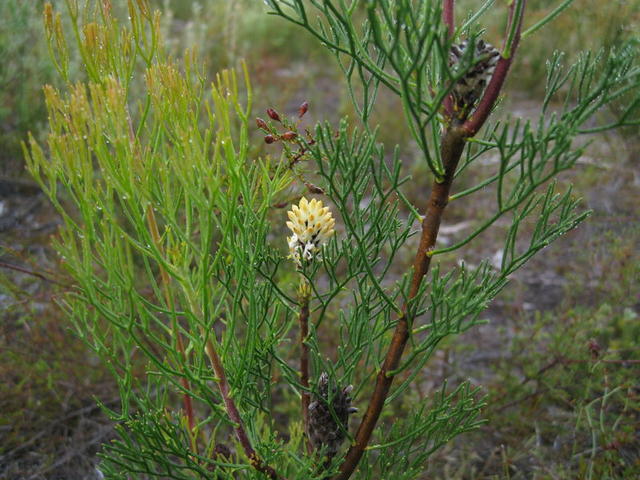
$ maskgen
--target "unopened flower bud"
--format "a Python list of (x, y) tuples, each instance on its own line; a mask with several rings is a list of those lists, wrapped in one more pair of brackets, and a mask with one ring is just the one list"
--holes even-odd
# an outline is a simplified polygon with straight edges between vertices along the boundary
[(311, 287), (308, 281), (303, 277), (301, 277), (301, 280), (298, 289), (297, 293), (299, 299), (307, 299), (307, 302), (310, 297), (312, 292)]
[(269, 134), (270, 135), (266, 135), (264, 138), (265, 143), (270, 144), (271, 144), (277, 141), (277, 140), (274, 136)]
[(298, 115), (301, 119), (308, 110), (309, 105), (308, 102), (304, 101), (300, 106), (298, 110)]
[(292, 131), (287, 131), (281, 135), (281, 139), (289, 141), (294, 139), (297, 137), (297, 133), (296, 133)]
[(323, 189), (311, 183), (307, 182), (304, 182), (305, 186), (306, 186), (310, 193), (319, 194), (323, 194), (325, 193)]
[(264, 130), (268, 130), (268, 126), (264, 120), (260, 118), (256, 118), (256, 123), (257, 127)]
[(268, 115), (272, 120), (280, 122), (281, 121), (279, 115), (274, 109), (268, 107), (267, 112)]

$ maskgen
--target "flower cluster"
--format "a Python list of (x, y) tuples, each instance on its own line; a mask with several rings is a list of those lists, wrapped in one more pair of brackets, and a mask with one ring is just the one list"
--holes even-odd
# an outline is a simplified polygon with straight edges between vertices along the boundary
[(312, 261), (315, 258), (319, 258), (319, 252), (323, 245), (327, 243), (330, 237), (335, 233), (334, 229), (335, 221), (328, 207), (324, 207), (322, 201), (313, 199), (309, 202), (304, 196), (300, 201), (298, 206), (294, 205), (291, 210), (287, 212), (290, 220), (287, 223), (287, 227), (293, 232), (292, 236), (287, 238), (291, 258), (292, 258), (300, 268), (304, 263)]
[(264, 138), (265, 143), (270, 144), (280, 141), (290, 142), (298, 138), (298, 128), (300, 120), (305, 115), (310, 105), (305, 101), (298, 107), (298, 120), (295, 124), (286, 118), (282, 118), (278, 112), (272, 108), (268, 108), (266, 112), (269, 118), (275, 122), (279, 123), (287, 130), (283, 133), (279, 133), (272, 123), (268, 123), (262, 118), (256, 118), (256, 125), (262, 130), (267, 133)]

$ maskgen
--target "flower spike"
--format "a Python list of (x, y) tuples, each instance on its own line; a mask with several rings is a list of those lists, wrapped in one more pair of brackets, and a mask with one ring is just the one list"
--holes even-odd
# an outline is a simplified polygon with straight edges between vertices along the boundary
[(335, 233), (334, 229), (335, 221), (328, 207), (324, 207), (322, 201), (315, 199), (308, 201), (303, 196), (298, 205), (294, 205), (291, 210), (287, 212), (290, 221), (286, 223), (288, 228), (293, 232), (292, 236), (287, 238), (291, 258), (295, 261), (298, 267), (317, 258), (320, 258), (319, 251), (328, 241), (331, 236)]

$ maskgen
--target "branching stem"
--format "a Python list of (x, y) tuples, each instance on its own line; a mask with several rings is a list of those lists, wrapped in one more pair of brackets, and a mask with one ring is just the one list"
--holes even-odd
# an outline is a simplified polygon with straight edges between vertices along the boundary
[[(422, 235), (413, 266), (413, 275), (408, 300), (414, 299), (418, 293), (423, 278), (429, 270), (431, 259), (429, 252), (434, 248), (444, 210), (447, 204), (456, 168), (465, 146), (465, 131), (458, 127), (452, 127), (445, 134), (442, 140), (442, 157), (445, 173), (442, 182), (434, 181), (427, 207), (427, 211), (422, 224)], [(403, 352), (408, 339), (414, 314), (405, 305), (397, 323), (384, 363), (377, 376), (375, 388), (369, 404), (355, 437), (355, 442), (348, 451), (340, 471), (332, 480), (347, 480), (355, 469), (368, 444), (387, 397)]]
[[(513, 0), (511, 4), (504, 49), (508, 49), (500, 59), (493, 76), (473, 116), (462, 125), (452, 124), (443, 135), (441, 143), (441, 161), (444, 168), (444, 174), (441, 180), (434, 180), (424, 219), (422, 225), (422, 235), (413, 266), (413, 274), (408, 299), (408, 303), (415, 298), (419, 291), (423, 279), (429, 269), (431, 261), (431, 252), (435, 246), (444, 210), (448, 203), (451, 187), (459, 161), (464, 150), (466, 138), (474, 136), (486, 121), (500, 93), (520, 39), (520, 35), (526, 0)], [(355, 470), (368, 444), (389, 392), (407, 342), (410, 334), (415, 313), (405, 304), (401, 313), (382, 367), (378, 373), (373, 394), (355, 437), (355, 441), (347, 453), (339, 473), (332, 480), (347, 480)], [(443, 19), (451, 35), (454, 30), (454, 0), (443, 0)]]
[[(443, 0), (443, 9), (442, 13), (443, 23), (447, 26), (449, 39), (453, 39), (455, 34), (455, 19), (454, 15), (455, 5), (455, 0)], [(452, 119), (454, 115), (453, 99), (451, 94), (444, 99), (443, 106), (447, 119)]]
[(526, 4), (526, 0), (512, 0), (510, 5), (508, 25), (502, 54), (497, 64), (493, 75), (473, 115), (465, 122), (464, 127), (467, 137), (472, 137), (478, 132), (489, 116), (499, 96), (519, 43)]
[(272, 480), (277, 480), (280, 478), (274, 469), (261, 460), (252, 446), (245, 429), (239, 412), (230, 394), (230, 386), (228, 381), (220, 358), (210, 339), (206, 343), (205, 349), (213, 370), (216, 376), (216, 380), (228, 415), (233, 424), (236, 435), (245, 453), (256, 470), (265, 474)]
[(59, 286), (69, 289), (74, 287), (70, 284), (64, 283), (59, 281), (55, 279), (51, 276), (43, 274), (43, 273), (15, 265), (3, 262), (0, 262), (0, 267), (5, 269), (12, 270), (39, 278), (45, 281), (50, 282)]

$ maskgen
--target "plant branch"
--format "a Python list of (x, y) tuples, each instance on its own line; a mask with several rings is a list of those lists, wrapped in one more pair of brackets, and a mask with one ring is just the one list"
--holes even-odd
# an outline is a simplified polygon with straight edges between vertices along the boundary
[(302, 277), (299, 290), (300, 306), (299, 322), (300, 332), (300, 347), (301, 351), (300, 364), (300, 379), (302, 387), (301, 396), (301, 404), (304, 432), (305, 431), (307, 452), (311, 454), (313, 450), (310, 440), (309, 431), (309, 407), (310, 403), (309, 384), (309, 345), (306, 343), (309, 332), (308, 324), (309, 318), (309, 311), (310, 289), (306, 279)]
[(230, 419), (234, 424), (234, 429), (237, 437), (251, 463), (252, 467), (268, 476), (271, 480), (277, 480), (280, 478), (274, 469), (261, 460), (252, 446), (247, 434), (244, 428), (241, 416), (230, 394), (230, 386), (225, 373), (221, 360), (210, 339), (206, 343), (205, 350), (213, 368), (221, 395), (223, 399), (227, 413)]
[(453, 37), (455, 33), (455, 23), (454, 16), (455, 4), (455, 0), (443, 0), (443, 9), (442, 13), (443, 17), (443, 23), (447, 26), (450, 37)]
[[(413, 266), (413, 274), (408, 299), (408, 303), (415, 298), (419, 290), (424, 276), (428, 272), (431, 260), (430, 252), (434, 248), (442, 218), (443, 213), (448, 201), (450, 191), (457, 165), (464, 149), (466, 132), (460, 127), (451, 127), (445, 134), (442, 140), (441, 152), (445, 173), (441, 182), (434, 181), (427, 207), (427, 211), (422, 224), (422, 235)], [(354, 443), (350, 448), (338, 473), (332, 480), (346, 480), (351, 476), (360, 460), (369, 441), (388, 395), (410, 333), (415, 312), (405, 305), (397, 323), (384, 363), (377, 376), (375, 388), (369, 404), (356, 434)]]
[(478, 132), (489, 116), (501, 91), (509, 69), (512, 62), (520, 40), (520, 35), (526, 4), (526, 0), (512, 0), (510, 7), (509, 20), (501, 57), (498, 61), (493, 75), (473, 115), (465, 122), (463, 127), (466, 132), (466, 137), (472, 137)]
[(19, 272), (39, 278), (44, 281), (50, 282), (59, 286), (71, 289), (73, 285), (65, 283), (59, 281), (42, 273), (4, 262), (0, 262), (0, 268), (4, 268), (9, 270), (13, 270)]
[(571, 6), (574, 0), (565, 0), (548, 14), (542, 19), (522, 33), (523, 38), (528, 36), (532, 34), (544, 26), (552, 21), (566, 9)]

